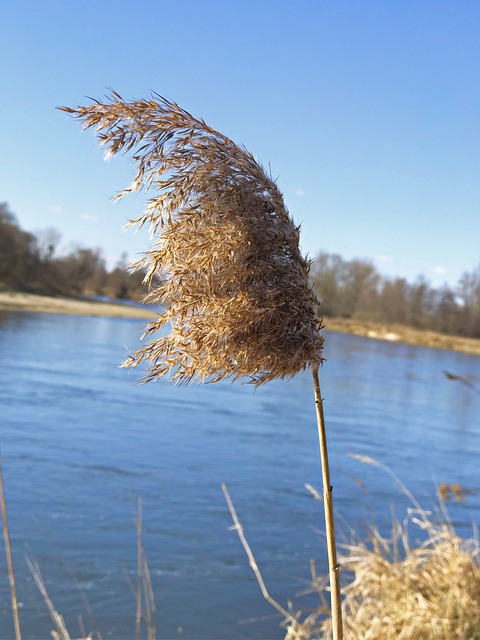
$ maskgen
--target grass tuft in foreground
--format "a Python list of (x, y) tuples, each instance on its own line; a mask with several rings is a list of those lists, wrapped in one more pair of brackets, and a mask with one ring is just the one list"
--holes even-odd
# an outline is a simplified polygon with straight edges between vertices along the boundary
[[(345, 546), (340, 561), (344, 575), (351, 574), (352, 580), (342, 588), (343, 601), (342, 605), (345, 640), (480, 640), (480, 542), (477, 538), (465, 539), (457, 535), (442, 501), (438, 515), (425, 511), (408, 489), (389, 468), (371, 457), (349, 454), (356, 460), (379, 467), (391, 477), (413, 504), (404, 522), (394, 522), (390, 538), (384, 538), (376, 528), (371, 528), (368, 540)], [(288, 628), (286, 639), (314, 638), (328, 640), (332, 637), (330, 618), (325, 618), (325, 607), (323, 607), (303, 621)], [(325, 584), (313, 574), (313, 587), (319, 594), (321, 601), (325, 602)], [(412, 541), (412, 534), (421, 534), (422, 542)]]
[[(478, 540), (466, 540), (458, 536), (449, 524), (437, 525), (423, 516), (419, 519), (412, 514), (406, 522), (394, 525), (391, 539), (384, 539), (376, 529), (372, 531), (369, 541), (349, 546), (341, 560), (343, 571), (354, 573), (352, 581), (344, 587), (343, 616), (345, 638), (353, 640), (383, 640), (387, 638), (407, 640), (469, 640), (480, 639), (480, 567), (478, 561), (480, 545)], [(309, 637), (329, 638), (329, 620), (319, 626), (311, 623), (301, 630)], [(426, 530), (428, 537), (424, 543), (416, 547), (411, 546), (408, 529), (412, 523)]]
[[(366, 540), (343, 546), (344, 552), (340, 557), (342, 575), (351, 579), (342, 589), (342, 613), (344, 640), (480, 640), (480, 541), (476, 538), (464, 539), (455, 532), (443, 502), (435, 514), (424, 509), (408, 489), (388, 467), (368, 456), (349, 454), (358, 461), (381, 468), (393, 479), (412, 504), (403, 522), (394, 521), (390, 535), (387, 539), (373, 526)], [(321, 605), (308, 614), (284, 608), (270, 596), (227, 492), (223, 487), (234, 522), (234, 527), (244, 547), (265, 599), (283, 615), (283, 626), (286, 630), (285, 640), (331, 640), (333, 635), (328, 600), (328, 582), (325, 576), (318, 576), (312, 560), (312, 590), (318, 593)], [(309, 484), (307, 487), (316, 499), (323, 499)], [(420, 542), (411, 540), (413, 536), (421, 538)]]

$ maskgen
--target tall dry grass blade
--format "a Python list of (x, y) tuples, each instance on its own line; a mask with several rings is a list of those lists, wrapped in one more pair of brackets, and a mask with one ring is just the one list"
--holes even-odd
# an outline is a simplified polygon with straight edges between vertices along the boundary
[(39, 567), (37, 562), (26, 556), (26, 562), (38, 588), (46, 604), (53, 622), (54, 622), (56, 629), (52, 634), (54, 638), (62, 640), (71, 640), (70, 636), (62, 616), (58, 613), (49, 596)]
[(149, 567), (144, 547), (142, 543), (142, 566), (143, 576), (142, 589), (145, 605), (145, 617), (147, 628), (147, 636), (148, 640), (156, 640), (156, 627), (155, 620), (156, 608), (153, 589)]
[(140, 640), (142, 604), (142, 525), (142, 500), (140, 496), (138, 499), (137, 516), (137, 578), (136, 601), (136, 640)]
[(422, 518), (428, 528), (430, 521), (427, 513), (409, 489), (393, 471), (386, 465), (373, 458), (361, 454), (347, 453), (348, 456), (361, 462), (367, 464), (380, 467), (384, 472), (390, 476), (400, 489), (409, 499), (414, 506), (418, 513)]
[[(49, 596), (39, 567), (37, 562), (26, 556), (26, 562), (31, 572), (37, 586), (47, 606), (53, 622), (56, 628), (50, 633), (55, 640), (72, 640), (64, 621), (63, 617), (59, 614)], [(78, 640), (92, 640), (92, 635), (90, 634)]]
[(263, 596), (266, 601), (284, 616), (285, 620), (289, 625), (289, 638), (307, 638), (302, 633), (298, 634), (296, 630), (300, 628), (297, 618), (278, 603), (269, 593), (266, 586), (252, 551), (245, 536), (243, 528), (239, 520), (228, 490), (226, 484), (222, 483), (221, 487), (234, 523), (232, 529), (236, 531), (249, 560), (249, 564), (254, 573)]
[(343, 640), (343, 635), (340, 577), (340, 568), (337, 559), (332, 491), (330, 477), (326, 431), (325, 420), (318, 373), (318, 366), (312, 366), (312, 371), (314, 382), (314, 389), (317, 419), (323, 486), (325, 519), (331, 596), (332, 631), (334, 640)]
[(21, 640), (21, 634), (16, 591), (15, 580), (11, 551), (7, 512), (4, 488), (2, 462), (0, 459), (0, 500), (2, 515), (3, 532), (5, 547), (10, 588), (12, 608), (16, 640)]
[(149, 568), (143, 543), (143, 528), (142, 505), (142, 498), (139, 496), (138, 501), (136, 526), (137, 528), (137, 574), (136, 601), (136, 639), (140, 640), (141, 632), (141, 621), (143, 616), (147, 627), (147, 636), (148, 640), (156, 640), (156, 633), (155, 614), (156, 612), (155, 601)]

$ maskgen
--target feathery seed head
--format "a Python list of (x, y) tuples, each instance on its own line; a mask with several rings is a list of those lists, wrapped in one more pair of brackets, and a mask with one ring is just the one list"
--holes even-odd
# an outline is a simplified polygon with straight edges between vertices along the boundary
[[(152, 340), (123, 364), (135, 366), (144, 361), (149, 365), (145, 381), (167, 376), (172, 380), (185, 383), (195, 379), (212, 382), (227, 378), (248, 377), (256, 386), (277, 378), (291, 377), (309, 365), (318, 366), (322, 358), (323, 338), (320, 334), (321, 322), (317, 316), (317, 301), (308, 280), (309, 264), (299, 252), (299, 230), (290, 218), (277, 185), (250, 153), (173, 103), (154, 94), (151, 99), (126, 102), (114, 91), (108, 101), (75, 108), (61, 107), (64, 111), (81, 120), (85, 129), (92, 128), (109, 156), (131, 150), (138, 169), (132, 185), (119, 194), (119, 198), (134, 190), (155, 191), (144, 213), (129, 224), (149, 225), (155, 240), (149, 252), (135, 265), (145, 267), (151, 289), (145, 301), (165, 305), (165, 313), (149, 324), (145, 333)], [(171, 332), (156, 338), (158, 330), (168, 323)]]

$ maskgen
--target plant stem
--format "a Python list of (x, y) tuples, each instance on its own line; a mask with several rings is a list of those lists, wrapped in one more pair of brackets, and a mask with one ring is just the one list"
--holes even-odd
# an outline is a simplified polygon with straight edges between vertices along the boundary
[(12, 607), (16, 640), (21, 640), (20, 624), (19, 621), (18, 608), (13, 567), (11, 552), (7, 514), (6, 505), (3, 482), (3, 476), (1, 462), (0, 460), (0, 498), (3, 526), (3, 531), (7, 561), (10, 586)]
[(331, 608), (333, 640), (343, 640), (340, 581), (340, 570), (337, 560), (334, 524), (334, 517), (332, 493), (333, 489), (330, 483), (330, 477), (325, 422), (319, 379), (319, 367), (317, 365), (312, 367), (319, 441), (322, 471), (325, 519), (326, 535), (328, 555), (330, 584)]
[(136, 640), (140, 640), (142, 606), (141, 597), (142, 599), (142, 499), (140, 496), (138, 499), (137, 526), (137, 590), (136, 599), (137, 597), (136, 606)]

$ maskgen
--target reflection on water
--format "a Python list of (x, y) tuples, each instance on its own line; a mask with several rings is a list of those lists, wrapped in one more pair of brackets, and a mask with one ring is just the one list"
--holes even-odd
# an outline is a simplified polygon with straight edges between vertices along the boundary
[[(143, 497), (144, 537), (156, 597), (159, 637), (197, 638), (280, 638), (279, 620), (263, 600), (231, 524), (219, 484), (226, 482), (270, 592), (283, 604), (307, 586), (310, 559), (315, 558), (320, 572), (326, 569), (322, 508), (304, 488), (305, 483), (321, 487), (312, 388), (309, 374), (254, 390), (248, 385), (223, 383), (177, 388), (163, 384), (136, 385), (138, 373), (118, 369), (128, 350), (136, 348), (145, 321), (19, 313), (0, 313), (0, 370), (1, 446), (24, 638), (48, 638), (51, 623), (23, 560), (26, 552), (40, 563), (49, 593), (74, 635), (79, 635), (77, 616), (81, 613), (87, 630), (99, 629), (103, 637), (131, 638), (134, 633), (135, 601), (128, 584), (136, 575), (136, 536), (134, 522), (137, 496)], [(409, 505), (383, 471), (347, 457), (349, 451), (369, 455), (388, 465), (424, 504), (432, 504), (436, 484), (457, 482), (478, 493), (479, 398), (465, 387), (448, 381), (441, 371), (454, 371), (480, 384), (480, 359), (474, 356), (389, 343), (334, 333), (327, 335), (326, 362), (321, 372), (339, 533), (346, 537), (358, 521), (390, 527), (392, 499), (399, 515)], [(476, 492), (463, 504), (452, 504), (451, 514), (460, 531), (468, 536), (478, 516), (479, 496)], [(8, 584), (0, 584), (0, 637), (14, 634), (10, 622)], [(302, 597), (299, 604), (304, 610), (317, 601)]]

